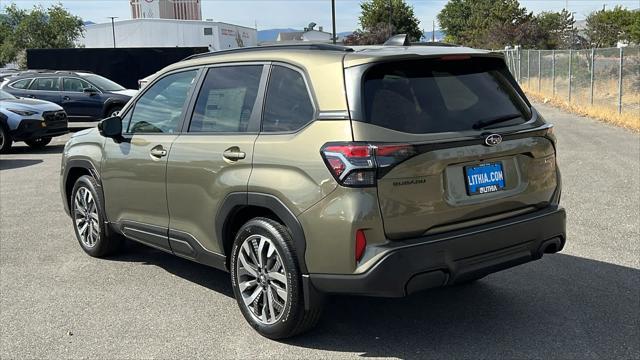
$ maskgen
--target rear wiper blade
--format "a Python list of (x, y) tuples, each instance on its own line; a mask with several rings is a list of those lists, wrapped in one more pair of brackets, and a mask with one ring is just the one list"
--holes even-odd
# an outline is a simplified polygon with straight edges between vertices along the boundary
[(512, 113), (514, 114), (510, 114), (504, 115), (499, 117), (486, 120), (480, 120), (473, 124), (473, 129), (481, 129), (491, 125), (512, 120), (517, 118), (522, 117), (522, 114), (516, 113)]

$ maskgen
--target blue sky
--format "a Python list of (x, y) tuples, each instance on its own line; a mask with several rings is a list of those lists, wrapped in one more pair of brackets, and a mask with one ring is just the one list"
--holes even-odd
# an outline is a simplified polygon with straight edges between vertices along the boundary
[[(202, 0), (203, 18), (253, 27), (257, 23), (258, 29), (279, 28), (301, 28), (313, 21), (329, 30), (331, 26), (331, 0)], [(60, 2), (72, 13), (88, 20), (98, 23), (107, 22), (107, 16), (117, 16), (121, 19), (130, 19), (129, 0), (64, 0), (48, 1), (0, 0), (0, 9), (13, 2), (21, 7), (29, 8), (37, 4), (45, 6)], [(608, 8), (619, 5), (632, 9), (640, 8), (639, 0), (568, 0), (569, 11), (576, 12), (576, 20), (584, 19), (590, 12), (601, 8), (605, 3)], [(358, 26), (358, 18), (360, 11), (360, 0), (337, 0), (337, 24), (338, 32), (355, 30)], [(407, 0), (414, 7), (416, 14), (421, 21), (421, 27), (429, 31), (437, 14), (447, 2), (446, 0)], [(521, 5), (534, 12), (549, 11), (559, 11), (565, 7), (565, 0), (520, 0)]]

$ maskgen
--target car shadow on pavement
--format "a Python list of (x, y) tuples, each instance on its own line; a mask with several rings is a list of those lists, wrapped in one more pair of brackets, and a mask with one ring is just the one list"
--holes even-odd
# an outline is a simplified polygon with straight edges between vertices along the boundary
[(108, 258), (110, 260), (115, 261), (134, 262), (157, 266), (172, 274), (212, 290), (226, 296), (233, 297), (233, 290), (231, 286), (229, 274), (223, 271), (169, 254), (164, 252), (138, 243), (134, 241), (126, 241), (125, 245), (126, 249), (119, 255)]
[(419, 293), (406, 298), (389, 299), (342, 296), (329, 298), (319, 326), (311, 332), (287, 341), (291, 345), (337, 352), (358, 353), (365, 357), (432, 358), (584, 358), (602, 357), (609, 358), (638, 358), (640, 354), (640, 270), (567, 255), (557, 254), (522, 266), (491, 275), (475, 283)]
[(64, 149), (65, 144), (54, 144), (52, 145), (48, 145), (41, 149), (34, 149), (28, 146), (13, 146), (9, 151), (7, 155), (14, 154), (49, 154), (62, 153)]
[(0, 159), (0, 170), (4, 170), (15, 169), (35, 165), (43, 162), (43, 160), (35, 159)]

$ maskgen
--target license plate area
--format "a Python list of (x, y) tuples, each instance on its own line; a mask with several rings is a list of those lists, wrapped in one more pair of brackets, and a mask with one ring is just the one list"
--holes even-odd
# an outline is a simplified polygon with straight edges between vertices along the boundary
[(493, 162), (472, 166), (468, 166), (464, 167), (465, 177), (465, 181), (468, 195), (477, 195), (491, 193), (503, 190), (505, 187), (505, 182), (502, 162)]

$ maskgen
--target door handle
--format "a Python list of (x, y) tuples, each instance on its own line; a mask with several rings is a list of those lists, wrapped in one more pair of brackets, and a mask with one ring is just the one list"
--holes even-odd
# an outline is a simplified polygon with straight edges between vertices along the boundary
[(35, 98), (35, 96), (33, 95), (28, 95), (25, 97), (30, 98)]
[(246, 158), (246, 153), (241, 151), (238, 147), (231, 147), (223, 152), (223, 157), (231, 161), (236, 161), (241, 160)]
[(158, 145), (150, 150), (150, 155), (153, 157), (159, 158), (163, 157), (167, 155), (167, 150), (166, 150), (161, 146), (163, 145)]
[(69, 96), (64, 96), (63, 99), (65, 101), (70, 101), (71, 100)]

